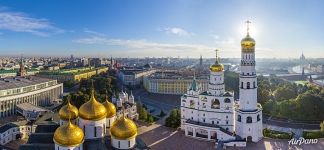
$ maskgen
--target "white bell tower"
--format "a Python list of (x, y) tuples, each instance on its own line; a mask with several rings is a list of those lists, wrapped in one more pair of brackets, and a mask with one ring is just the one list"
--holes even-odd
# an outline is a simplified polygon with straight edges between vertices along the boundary
[(239, 100), (238, 104), (235, 108), (235, 129), (236, 133), (243, 138), (245, 138), (249, 141), (258, 142), (262, 137), (262, 109), (261, 105), (257, 103), (257, 78), (255, 66), (256, 65), (255, 60), (255, 45), (256, 43), (254, 39), (250, 37), (249, 32), (249, 27), (250, 21), (246, 21), (247, 25), (247, 33), (246, 37), (242, 39), (241, 44), (241, 57), (239, 89)]

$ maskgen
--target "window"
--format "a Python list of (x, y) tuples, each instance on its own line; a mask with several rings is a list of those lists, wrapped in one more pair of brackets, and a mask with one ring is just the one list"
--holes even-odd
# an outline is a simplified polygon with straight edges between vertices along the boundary
[(256, 88), (255, 81), (253, 83), (253, 88)]
[(203, 119), (203, 122), (205, 122), (205, 119)]
[(225, 98), (224, 101), (224, 103), (231, 103), (231, 100), (229, 98)]
[(258, 113), (257, 117), (257, 121), (260, 121), (260, 115)]
[(250, 82), (247, 82), (247, 89), (250, 89)]
[(238, 117), (237, 121), (240, 122), (241, 122), (241, 116), (239, 114)]
[(225, 117), (228, 118), (228, 116)]
[(219, 121), (217, 121), (217, 124), (219, 124)]
[(220, 107), (220, 103), (218, 99), (213, 99), (215, 100), (211, 101), (212, 105), (211, 103), (211, 108), (215, 109), (219, 109)]
[(214, 121), (212, 121), (212, 124), (214, 124)]
[(226, 121), (226, 124), (228, 124), (228, 121)]
[(118, 141), (118, 148), (120, 148), (120, 141)]
[(241, 88), (243, 88), (243, 82), (241, 82)]
[(252, 117), (250, 116), (249, 115), (246, 119), (246, 123), (252, 123)]
[(130, 147), (130, 141), (128, 141), (128, 147)]

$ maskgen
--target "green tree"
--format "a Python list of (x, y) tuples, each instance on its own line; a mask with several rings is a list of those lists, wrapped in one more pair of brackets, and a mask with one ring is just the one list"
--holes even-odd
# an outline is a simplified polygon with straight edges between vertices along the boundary
[(180, 111), (179, 109), (173, 109), (170, 113), (170, 114), (168, 118), (166, 118), (165, 126), (173, 128), (177, 128), (179, 127), (181, 122)]
[(321, 131), (324, 132), (324, 122), (323, 120), (320, 124)]

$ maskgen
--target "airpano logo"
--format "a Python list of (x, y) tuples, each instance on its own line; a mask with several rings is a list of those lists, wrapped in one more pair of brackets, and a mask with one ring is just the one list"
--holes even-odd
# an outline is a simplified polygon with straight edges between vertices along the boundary
[(318, 143), (318, 139), (306, 139), (302, 137), (298, 138), (300, 139), (296, 139), (294, 138), (288, 141), (289, 145), (295, 145), (310, 144), (314, 144)]

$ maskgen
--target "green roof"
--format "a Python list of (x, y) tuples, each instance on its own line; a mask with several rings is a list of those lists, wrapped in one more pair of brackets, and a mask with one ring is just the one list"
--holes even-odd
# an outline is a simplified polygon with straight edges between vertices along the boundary
[[(18, 72), (18, 69), (7, 70), (1, 69), (0, 70), (0, 74), (3, 74), (14, 73)], [(34, 72), (39, 71), (39, 70), (35, 68), (30, 68), (32, 69), (27, 69), (27, 72)]]

